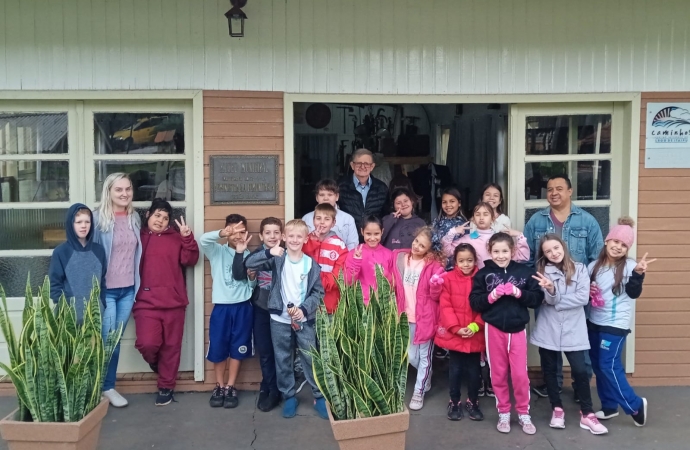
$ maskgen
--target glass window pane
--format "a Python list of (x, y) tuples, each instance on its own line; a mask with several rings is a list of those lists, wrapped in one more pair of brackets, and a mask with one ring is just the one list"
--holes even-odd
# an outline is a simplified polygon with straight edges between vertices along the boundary
[(0, 280), (7, 297), (24, 297), (26, 288), (27, 278), (30, 274), (30, 281), (34, 294), (43, 281), (48, 272), (50, 261), (50, 256), (37, 256), (35, 257), (0, 257)]
[(0, 250), (50, 249), (55, 247), (66, 240), (65, 223), (66, 209), (0, 209)]
[(123, 172), (128, 174), (132, 180), (134, 193), (133, 201), (149, 201), (157, 197), (172, 201), (185, 201), (185, 161), (161, 161), (157, 162), (145, 161), (96, 161), (95, 166), (95, 194), (98, 202), (100, 199), (103, 182), (110, 173)]
[[(608, 154), (611, 150), (610, 144), (611, 128), (611, 115), (561, 115), (559, 116), (534, 116), (526, 118), (526, 143), (525, 147), (527, 155), (553, 155), (576, 154)], [(575, 137), (576, 141), (571, 142), (571, 137)]]
[(0, 202), (50, 202), (69, 201), (69, 161), (28, 161), (24, 160), (12, 161), (4, 161), (0, 160)]
[[(601, 228), (602, 234), (605, 237), (609, 230), (610, 216), (610, 209), (607, 205), (603, 207), (583, 207), (581, 208), (590, 213), (597, 221)], [(525, 223), (527, 223), (532, 216), (543, 208), (530, 208), (525, 210)]]
[(184, 136), (184, 115), (168, 113), (94, 113), (94, 146), (96, 154), (184, 154), (185, 149)]
[(573, 187), (573, 200), (603, 200), (610, 199), (611, 171), (611, 161), (578, 161), (576, 162), (541, 162), (525, 164), (525, 200), (546, 199), (547, 180), (554, 175), (566, 174), (570, 176)]
[(0, 112), (0, 159), (2, 154), (16, 155), (21, 154), (68, 154), (68, 122), (67, 113), (6, 113)]

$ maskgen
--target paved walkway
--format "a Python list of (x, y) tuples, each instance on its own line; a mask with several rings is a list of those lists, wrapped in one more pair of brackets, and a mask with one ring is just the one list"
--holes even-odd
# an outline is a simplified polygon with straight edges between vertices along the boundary
[[(297, 396), (301, 401), (296, 419), (287, 420), (280, 417), (280, 408), (265, 414), (254, 407), (258, 393), (240, 392), (240, 405), (236, 410), (211, 409), (208, 405), (209, 394), (181, 393), (177, 395), (177, 402), (165, 407), (154, 407), (154, 395), (129, 395), (130, 406), (122, 409), (110, 408), (103, 424), (99, 448), (105, 450), (136, 450), (140, 449), (195, 450), (233, 449), (242, 450), (338, 450), (328, 422), (317, 417), (311, 405), (311, 392), (306, 388)], [(407, 440), (407, 450), (463, 449), (470, 450), (525, 449), (536, 450), (620, 450), (627, 449), (662, 450), (687, 450), (690, 446), (690, 422), (685, 408), (690, 397), (690, 388), (639, 388), (637, 393), (647, 396), (649, 403), (649, 422), (645, 428), (635, 427), (629, 417), (623, 415), (606, 423), (611, 433), (605, 436), (594, 436), (578, 427), (578, 410), (569, 388), (564, 391), (567, 429), (555, 430), (548, 428), (550, 411), (547, 399), (532, 398), (532, 415), (538, 431), (534, 437), (523, 434), (514, 415), (512, 432), (505, 436), (495, 430), (497, 415), (493, 399), (485, 398), (480, 401), (487, 420), (473, 423), (466, 418), (459, 422), (449, 422), (444, 413), (448, 399), (443, 373), (440, 378), (434, 377), (434, 388), (427, 394), (424, 409), (412, 414)], [(3, 417), (15, 407), (15, 398), (0, 398), (0, 413)], [(0, 441), (0, 449), (7, 449), (6, 443)]]

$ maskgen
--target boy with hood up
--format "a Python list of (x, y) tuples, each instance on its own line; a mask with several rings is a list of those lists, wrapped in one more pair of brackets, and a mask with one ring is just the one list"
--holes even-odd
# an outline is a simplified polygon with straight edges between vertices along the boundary
[(69, 209), (66, 215), (65, 225), (67, 241), (54, 248), (49, 267), (50, 295), (52, 300), (57, 303), (63, 293), (68, 300), (74, 298), (78, 324), (82, 324), (85, 305), (90, 298), (93, 278), (97, 279), (101, 288), (100, 297), (101, 302), (105, 307), (105, 279), (107, 267), (105, 251), (101, 244), (93, 242), (93, 216), (91, 211), (85, 204), (75, 203)]

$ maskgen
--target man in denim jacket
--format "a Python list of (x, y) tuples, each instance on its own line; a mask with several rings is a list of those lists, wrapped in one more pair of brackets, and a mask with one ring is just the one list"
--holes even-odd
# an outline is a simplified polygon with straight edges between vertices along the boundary
[[(550, 206), (535, 213), (525, 226), (523, 232), (530, 248), (530, 266), (534, 264), (540, 240), (546, 233), (553, 233), (561, 236), (567, 245), (573, 260), (582, 263), (586, 266), (597, 258), (604, 245), (602, 233), (599, 224), (593, 216), (571, 202), (572, 192), (572, 185), (570, 179), (565, 175), (551, 176), (547, 182), (547, 199)], [(559, 388), (563, 385), (562, 362), (562, 354), (558, 354), (557, 369)], [(546, 386), (542, 385), (532, 389), (536, 394), (542, 397), (547, 397)], [(591, 362), (587, 353), (585, 361), (590, 379), (592, 375)], [(538, 314), (538, 307), (535, 311), (535, 318)]]
[(533, 265), (537, 252), (540, 239), (547, 233), (554, 233), (560, 236), (567, 244), (572, 258), (586, 266), (597, 258), (604, 245), (602, 233), (599, 224), (593, 216), (571, 202), (572, 190), (571, 181), (564, 175), (558, 175), (550, 178), (547, 183), (547, 199), (550, 206), (535, 213), (524, 227), (524, 234), (530, 248), (530, 264)]

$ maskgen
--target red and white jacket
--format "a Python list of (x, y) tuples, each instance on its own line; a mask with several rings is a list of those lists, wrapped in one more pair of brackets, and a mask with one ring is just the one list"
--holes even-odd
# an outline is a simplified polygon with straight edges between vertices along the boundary
[(321, 279), (325, 292), (324, 303), (329, 314), (332, 314), (336, 309), (340, 298), (338, 286), (336, 280), (343, 266), (348, 253), (348, 249), (343, 240), (331, 231), (323, 241), (319, 241), (314, 235), (310, 235), (308, 241), (303, 247), (303, 252), (314, 259), (321, 269)]

